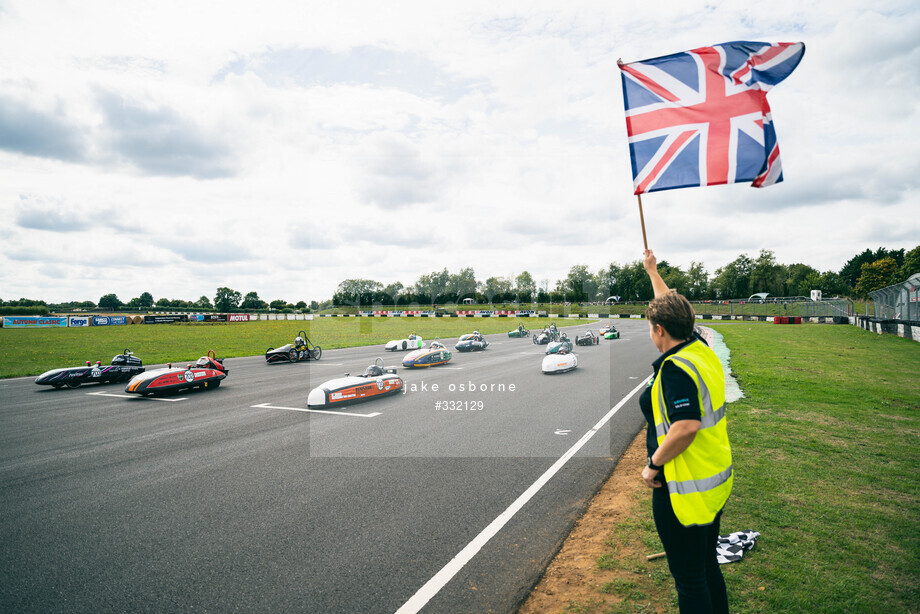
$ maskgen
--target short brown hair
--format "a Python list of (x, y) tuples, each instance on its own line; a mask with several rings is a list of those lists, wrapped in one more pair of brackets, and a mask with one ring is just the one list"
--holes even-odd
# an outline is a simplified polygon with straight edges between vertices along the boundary
[(646, 318), (653, 324), (660, 324), (670, 336), (677, 340), (686, 340), (692, 336), (695, 324), (695, 312), (689, 301), (682, 295), (673, 292), (654, 298), (649, 304), (646, 311)]

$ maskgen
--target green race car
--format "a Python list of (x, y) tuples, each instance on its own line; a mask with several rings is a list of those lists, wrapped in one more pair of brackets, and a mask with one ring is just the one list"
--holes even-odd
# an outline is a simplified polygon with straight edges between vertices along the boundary
[(521, 338), (529, 336), (529, 331), (521, 325), (516, 329), (508, 332), (508, 337), (513, 338)]

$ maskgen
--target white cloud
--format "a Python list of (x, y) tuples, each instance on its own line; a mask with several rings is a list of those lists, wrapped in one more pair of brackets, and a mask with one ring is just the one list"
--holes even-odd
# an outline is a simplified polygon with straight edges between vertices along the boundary
[(537, 280), (563, 278), (572, 265), (586, 264), (591, 270), (640, 258), (642, 246), (636, 200), (632, 193), (617, 59), (635, 60), (730, 40), (806, 41), (807, 53), (797, 72), (769, 94), (784, 162), (785, 183), (759, 191), (741, 185), (654, 193), (643, 199), (650, 243), (660, 258), (682, 266), (701, 260), (710, 272), (743, 254), (772, 249), (779, 261), (836, 270), (865, 247), (913, 248), (920, 233), (917, 206), (920, 148), (917, 142), (920, 9), (904, 0), (873, 8), (857, 2), (775, 2), (765, 5), (689, 2), (648, 3), (629, 7), (602, 1), (563, 6), (556, 2), (336, 3), (266, 2), (257, 8), (237, 2), (99, 2), (75, 4), (13, 0), (0, 11), (0, 214), (11, 223), (0, 229), (0, 286), (4, 294), (52, 300), (91, 299), (115, 291), (124, 301), (142, 293), (193, 300), (222, 286), (295, 300), (327, 299), (341, 280), (355, 276), (411, 285), (424, 273), (473, 267), (479, 280), (529, 271)]

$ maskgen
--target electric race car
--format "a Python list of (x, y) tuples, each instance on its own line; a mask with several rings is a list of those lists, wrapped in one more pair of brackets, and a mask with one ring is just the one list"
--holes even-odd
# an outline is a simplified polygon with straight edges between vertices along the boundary
[(133, 354), (129, 349), (125, 349), (123, 353), (112, 358), (111, 365), (103, 366), (98, 359), (94, 365), (87, 361), (85, 366), (55, 369), (46, 372), (35, 378), (35, 383), (41, 385), (49, 385), (58, 389), (64, 387), (74, 388), (86, 383), (95, 383), (104, 384), (128, 381), (134, 376), (145, 371), (141, 359)]
[(431, 342), (429, 348), (424, 348), (411, 352), (404, 357), (402, 363), (404, 367), (427, 367), (445, 364), (451, 360), (453, 354), (437, 339)]
[(312, 344), (306, 334), (302, 329), (298, 334), (293, 343), (276, 348), (271, 347), (266, 350), (265, 357), (267, 363), (286, 362), (292, 363), (299, 361), (319, 360), (322, 353), (321, 347)]
[(544, 345), (557, 340), (558, 334), (555, 328), (545, 328), (541, 332), (533, 334), (532, 339), (533, 343), (539, 345)]
[(569, 351), (560, 352), (546, 355), (543, 359), (541, 368), (543, 374), (557, 374), (571, 371), (577, 367), (578, 363), (577, 356), (573, 353)]
[(599, 335), (595, 335), (592, 331), (588, 330), (584, 335), (576, 335), (575, 340), (575, 344), (578, 346), (584, 346), (597, 345), (600, 339)]
[(405, 338), (405, 339), (389, 341), (385, 346), (385, 350), (391, 351), (395, 351), (411, 349), (420, 349), (424, 347), (422, 338), (414, 333)]
[(347, 373), (343, 377), (326, 381), (309, 392), (307, 402), (307, 407), (313, 409), (322, 408), (327, 409), (381, 398), (400, 392), (403, 388), (404, 382), (396, 373), (396, 368), (385, 368), (382, 358), (377, 358), (374, 364), (367, 367), (363, 375), (353, 376)]
[(137, 375), (130, 380), (125, 389), (126, 392), (149, 396), (172, 393), (185, 389), (199, 388), (203, 390), (217, 388), (222, 380), (226, 378), (229, 371), (223, 364), (223, 359), (217, 359), (213, 350), (209, 350), (206, 356), (199, 358), (194, 365), (190, 364), (184, 369), (180, 368), (173, 368), (172, 363), (165, 368), (157, 369)]
[(478, 331), (474, 331), (474, 333), (462, 335), (458, 340), (458, 344), (455, 344), (455, 349), (460, 352), (479, 351), (486, 349), (489, 344)]
[(546, 354), (562, 354), (572, 352), (573, 348), (572, 342), (568, 339), (567, 335), (563, 332), (557, 341), (552, 342), (547, 345)]
[(608, 321), (606, 325), (600, 329), (599, 334), (606, 339), (619, 339), (619, 332), (612, 323)]
[(529, 331), (525, 328), (524, 328), (523, 324), (519, 324), (518, 328), (507, 333), (509, 338), (521, 338), (529, 336)]

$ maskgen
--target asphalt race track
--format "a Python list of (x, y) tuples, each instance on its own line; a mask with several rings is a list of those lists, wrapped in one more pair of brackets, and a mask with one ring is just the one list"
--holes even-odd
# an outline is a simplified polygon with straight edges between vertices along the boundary
[[(0, 381), (0, 569), (0, 612), (308, 612), (313, 613), (514, 612), (643, 423), (635, 392), (606, 423), (601, 420), (644, 382), (657, 355), (644, 320), (616, 320), (622, 338), (576, 349), (580, 366), (566, 375), (542, 375), (540, 367), (545, 347), (503, 335), (489, 335), (490, 348), (482, 352), (458, 353), (448, 365), (418, 370), (401, 369), (402, 352), (385, 352), (381, 346), (325, 351), (319, 362), (267, 365), (261, 356), (225, 360), (230, 372), (220, 388), (157, 399), (124, 394), (124, 385), (94, 385), (58, 390), (34, 385), (32, 377)], [(360, 373), (379, 356), (400, 371), (409, 392), (326, 413), (306, 410), (306, 394), (317, 384), (347, 372)], [(589, 325), (565, 328), (571, 339)]]

